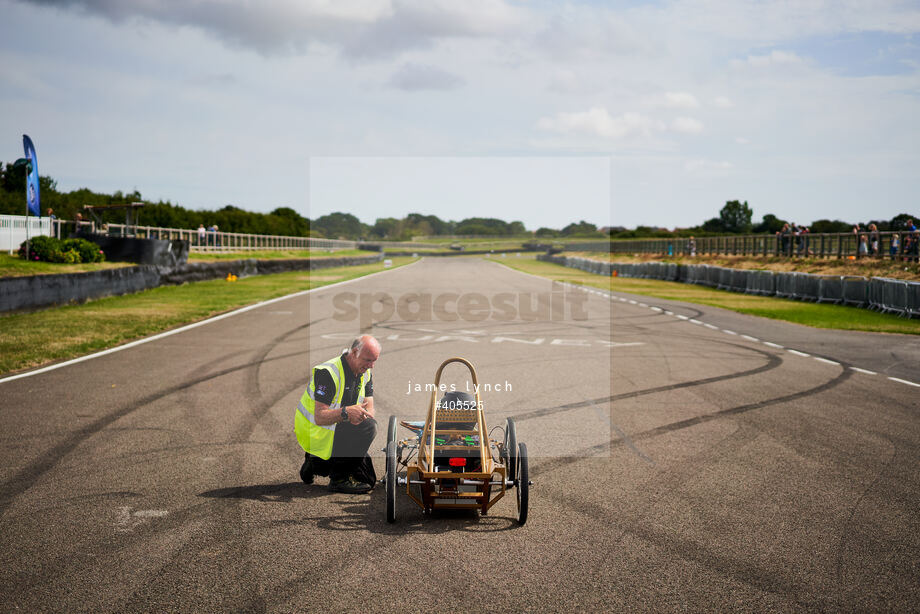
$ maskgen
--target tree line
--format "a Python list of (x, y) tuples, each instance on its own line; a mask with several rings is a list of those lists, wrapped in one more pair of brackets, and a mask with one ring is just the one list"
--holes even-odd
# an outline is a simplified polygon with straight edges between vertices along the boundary
[[(708, 236), (724, 234), (732, 235), (743, 234), (774, 234), (783, 230), (785, 226), (792, 226), (796, 223), (792, 220), (784, 220), (771, 213), (764, 214), (759, 223), (753, 223), (753, 210), (747, 201), (730, 200), (719, 211), (719, 216), (708, 219), (698, 226), (672, 230), (640, 226), (635, 229), (617, 228), (610, 229), (610, 238), (622, 238), (688, 236)], [(918, 216), (905, 213), (901, 213), (888, 220), (871, 219), (865, 222), (848, 222), (840, 220), (819, 219), (807, 224), (798, 224), (797, 228), (807, 228), (810, 233), (851, 233), (855, 227), (866, 228), (871, 224), (875, 224), (880, 231), (895, 231), (904, 229), (908, 220), (918, 221)]]
[[(419, 235), (430, 236), (471, 235), (478, 236), (532, 236), (521, 221), (508, 222), (495, 218), (472, 217), (458, 221), (442, 220), (437, 216), (412, 213), (403, 218), (379, 218), (372, 224), (366, 224), (350, 213), (337, 212), (309, 219), (289, 207), (279, 207), (268, 213), (251, 212), (229, 204), (217, 210), (194, 210), (166, 201), (147, 202), (138, 213), (137, 225), (189, 229), (217, 226), (223, 232), (290, 236), (310, 236), (327, 238), (409, 240)], [(40, 175), (40, 191), (42, 215), (50, 208), (58, 218), (72, 220), (84, 205), (113, 205), (143, 202), (142, 194), (136, 189), (130, 192), (117, 191), (112, 194), (99, 193), (86, 188), (65, 192), (58, 190), (56, 180)], [(25, 170), (10, 163), (0, 163), (0, 214), (22, 215), (25, 211)], [(558, 230), (543, 228), (537, 231), (537, 236), (604, 236), (595, 225), (582, 221)], [(125, 211), (108, 211), (99, 214), (103, 223), (124, 223)]]
[[(372, 224), (366, 224), (350, 213), (337, 212), (309, 219), (289, 207), (278, 207), (268, 213), (251, 212), (229, 204), (217, 210), (194, 210), (166, 201), (145, 204), (137, 220), (138, 225), (188, 229), (217, 226), (221, 231), (254, 234), (334, 238), (407, 241), (419, 236), (451, 236), (455, 235), (535, 237), (548, 240), (560, 238), (625, 238), (777, 233), (790, 222), (770, 213), (764, 215), (759, 223), (752, 223), (753, 211), (747, 201), (728, 200), (716, 216), (695, 227), (671, 230), (646, 226), (630, 229), (618, 227), (600, 229), (594, 224), (584, 221), (574, 222), (560, 229), (541, 227), (533, 232), (527, 230), (521, 221), (508, 222), (495, 218), (472, 217), (457, 221), (443, 220), (436, 216), (411, 213), (403, 218), (379, 218)], [(59, 191), (55, 179), (40, 175), (40, 192), (43, 215), (50, 207), (59, 219), (73, 219), (84, 205), (106, 205), (144, 202), (141, 193), (135, 189), (130, 192), (99, 193), (86, 188), (65, 192)], [(0, 162), (0, 213), (22, 215), (25, 209), (25, 168)], [(807, 226), (812, 233), (850, 232), (855, 224), (838, 220), (820, 219)], [(907, 219), (918, 221), (920, 217), (902, 213), (889, 220), (869, 220), (861, 225), (865, 228), (872, 222), (882, 231), (903, 229)], [(110, 211), (99, 215), (104, 223), (124, 223), (124, 211)]]

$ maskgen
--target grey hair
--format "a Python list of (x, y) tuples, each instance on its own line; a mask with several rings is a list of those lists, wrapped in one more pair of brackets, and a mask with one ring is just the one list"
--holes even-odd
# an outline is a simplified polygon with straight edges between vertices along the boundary
[(359, 337), (354, 339), (351, 345), (350, 349), (357, 352), (360, 352), (364, 344), (361, 337)]

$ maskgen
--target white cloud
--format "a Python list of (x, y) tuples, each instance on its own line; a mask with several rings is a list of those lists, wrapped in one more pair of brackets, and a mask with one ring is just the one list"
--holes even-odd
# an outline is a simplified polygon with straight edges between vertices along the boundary
[(732, 169), (735, 166), (731, 163), (726, 161), (713, 161), (705, 159), (692, 159), (686, 161), (684, 165), (685, 170), (692, 172), (702, 172), (725, 171)]
[(772, 66), (799, 64), (804, 61), (794, 53), (774, 49), (771, 53), (762, 55), (750, 55), (744, 60), (732, 60), (732, 65), (735, 67), (752, 66), (750, 67), (760, 68)]
[(328, 44), (352, 57), (385, 57), (408, 49), (427, 48), (439, 39), (454, 37), (481, 37), (506, 35), (520, 27), (527, 16), (527, 12), (502, 0), (465, 0), (459, 3), (448, 0), (351, 0), (344, 2), (329, 0), (278, 0), (262, 2), (237, 2), (222, 0), (201, 0), (193, 2), (163, 2), (146, 0), (30, 0), (31, 4), (56, 6), (103, 17), (115, 23), (140, 20), (197, 28), (231, 45), (252, 49), (264, 54), (302, 53), (315, 43)]
[(667, 92), (664, 96), (664, 106), (668, 108), (691, 109), (699, 108), (700, 105), (697, 99), (693, 94), (685, 92)]
[(678, 117), (673, 120), (671, 124), (671, 129), (675, 132), (686, 134), (699, 134), (703, 132), (704, 126), (702, 122), (696, 119), (687, 117)]
[[(910, 0), (737, 0), (669, 0), (665, 2), (527, 2), (523, 0), (262, 0), (26, 0), (0, 0), (0, 108), (0, 132), (29, 131), (39, 146), (45, 170), (68, 189), (85, 185), (97, 189), (137, 189), (195, 207), (234, 203), (255, 209), (307, 202), (300, 169), (309, 155), (479, 155), (498, 152), (617, 152), (618, 193), (625, 201), (655, 203), (647, 207), (623, 207), (624, 223), (672, 221), (688, 226), (712, 216), (711, 205), (738, 194), (778, 214), (790, 206), (798, 217), (857, 216), (880, 190), (889, 195), (885, 203), (907, 202), (918, 190), (917, 71), (846, 78), (830, 70), (821, 53), (836, 52), (827, 41), (860, 40), (859, 50), (890, 39), (879, 32), (920, 33), (920, 4)], [(206, 163), (177, 167), (169, 148), (190, 141)], [(251, 158), (268, 136), (274, 156)], [(448, 90), (451, 95), (414, 95), (406, 92)], [(837, 64), (862, 61), (843, 54)], [(117, 161), (104, 153), (118, 149)]]
[(592, 60), (631, 57), (643, 57), (660, 55), (661, 51), (659, 46), (644, 36), (631, 16), (613, 11), (582, 7), (575, 10), (565, 10), (551, 16), (533, 38), (534, 47), (554, 61)]
[(393, 0), (391, 14), (372, 23), (356, 37), (346, 42), (344, 47), (346, 55), (359, 58), (381, 58), (391, 56), (406, 50), (431, 48), (439, 39), (458, 38), (477, 38), (510, 36), (519, 31), (527, 19), (527, 12), (500, 0), (466, 0), (460, 3), (449, 0)]
[(457, 76), (434, 66), (411, 63), (406, 63), (390, 78), (389, 83), (392, 87), (408, 91), (433, 90), (447, 90), (462, 86), (463, 80)]
[(566, 134), (576, 134), (602, 137), (607, 139), (618, 140), (639, 137), (645, 137), (664, 130), (664, 123), (637, 113), (625, 113), (616, 117), (611, 116), (606, 108), (594, 107), (587, 111), (567, 113), (563, 112), (557, 114), (553, 117), (544, 117), (539, 120), (537, 126), (541, 129)]

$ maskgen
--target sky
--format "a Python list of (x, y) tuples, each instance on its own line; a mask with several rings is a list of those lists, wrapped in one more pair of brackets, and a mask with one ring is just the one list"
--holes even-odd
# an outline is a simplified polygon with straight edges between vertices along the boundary
[(766, 213), (803, 224), (819, 219), (864, 221), (920, 211), (920, 2), (887, 0), (705, 0), (578, 2), (491, 0), (185, 0), (0, 0), (0, 153), (0, 160), (21, 158), (21, 134), (29, 134), (36, 146), (40, 173), (55, 178), (63, 191), (83, 187), (103, 192), (139, 190), (147, 201), (167, 200), (194, 209), (216, 209), (229, 204), (257, 212), (288, 206), (311, 218), (336, 211), (350, 212), (366, 223), (416, 212), (456, 220), (478, 216), (522, 221), (529, 230), (585, 220), (600, 226), (688, 227), (710, 219), (728, 200), (748, 201), (757, 223)]

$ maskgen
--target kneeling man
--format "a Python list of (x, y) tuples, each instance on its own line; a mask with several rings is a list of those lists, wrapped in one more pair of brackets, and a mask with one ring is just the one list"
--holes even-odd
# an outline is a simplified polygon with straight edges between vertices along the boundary
[(299, 473), (305, 484), (312, 484), (315, 474), (330, 476), (329, 489), (334, 492), (357, 494), (369, 492), (377, 480), (371, 459), (367, 452), (376, 434), (377, 426), (374, 416), (373, 385), (371, 370), (382, 351), (379, 342), (371, 335), (364, 335), (354, 340), (349, 350), (313, 368), (310, 382), (295, 411), (295, 433), (298, 441), (305, 452), (305, 460)]

